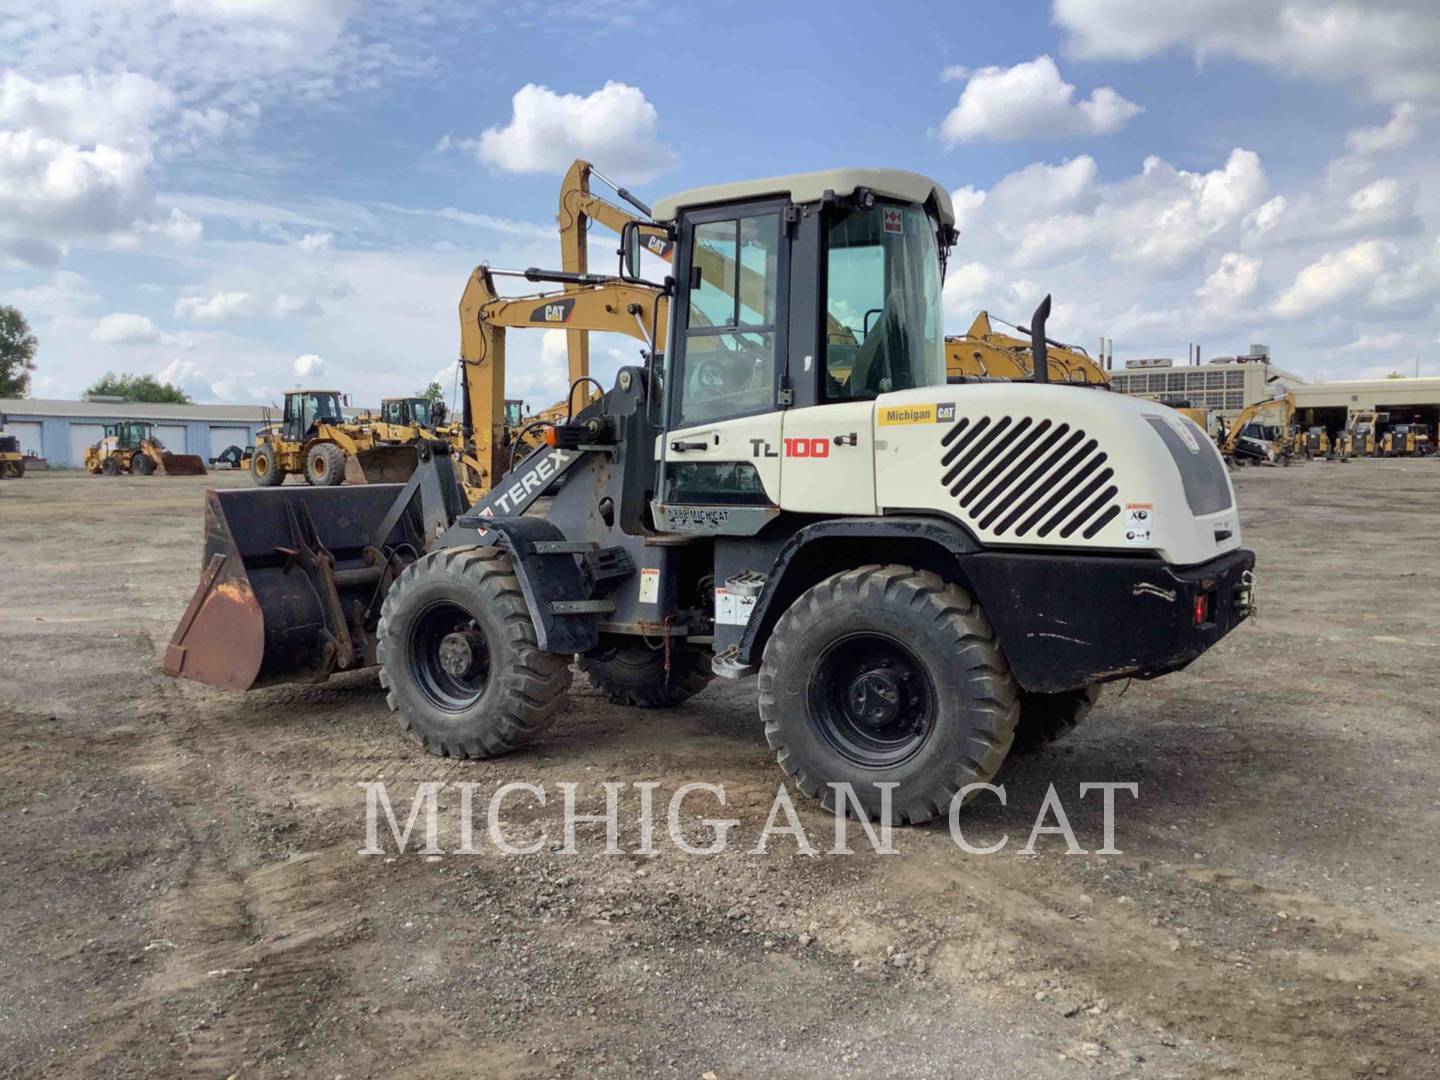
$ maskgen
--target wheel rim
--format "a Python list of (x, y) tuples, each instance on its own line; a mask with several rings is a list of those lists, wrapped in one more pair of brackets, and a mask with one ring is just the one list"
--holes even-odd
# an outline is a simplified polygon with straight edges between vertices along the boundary
[(461, 606), (442, 601), (430, 605), (417, 615), (410, 629), (408, 651), (410, 666), (420, 691), (437, 708), (451, 712), (462, 712), (474, 705), (484, 693), (489, 681), (491, 664), (488, 641), (472, 615)]
[(315, 476), (323, 478), (327, 470), (327, 464), (324, 455), (318, 453), (312, 456), (312, 470)]
[(257, 476), (263, 476), (267, 474), (269, 470), (269, 462), (268, 457), (261, 455), (257, 455), (252, 461), (252, 466)]
[(832, 748), (859, 766), (875, 769), (890, 768), (905, 762), (919, 752), (934, 731), (936, 719), (936, 691), (928, 671), (912, 651), (896, 639), (878, 633), (861, 633), (844, 636), (826, 647), (812, 673), (807, 692), (811, 724)]

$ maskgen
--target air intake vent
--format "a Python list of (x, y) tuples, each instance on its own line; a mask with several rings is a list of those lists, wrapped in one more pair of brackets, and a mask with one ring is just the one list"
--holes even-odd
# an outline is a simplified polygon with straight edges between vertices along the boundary
[(1091, 539), (1120, 514), (1113, 470), (1107, 464), (1107, 455), (1085, 431), (1050, 419), (1003, 417), (962, 418), (943, 438), (942, 482), (958, 503), (960, 517), (979, 530), (998, 537), (1025, 538)]

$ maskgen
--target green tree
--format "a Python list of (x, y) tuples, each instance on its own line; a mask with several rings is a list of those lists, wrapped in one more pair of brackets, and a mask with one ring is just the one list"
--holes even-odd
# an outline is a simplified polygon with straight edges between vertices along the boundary
[(14, 306), (0, 305), (0, 398), (18, 398), (26, 396), (29, 390), (31, 374), (35, 369), (34, 356), (37, 346), (37, 340), (23, 314)]
[(154, 375), (129, 373), (118, 375), (107, 371), (106, 375), (86, 390), (86, 394), (121, 397), (125, 401), (133, 402), (186, 404), (192, 400), (182, 389), (167, 382), (161, 384)]
[(425, 398), (432, 403), (443, 402), (444, 398), (444, 391), (439, 381), (432, 381), (426, 388), (416, 393), (416, 396)]

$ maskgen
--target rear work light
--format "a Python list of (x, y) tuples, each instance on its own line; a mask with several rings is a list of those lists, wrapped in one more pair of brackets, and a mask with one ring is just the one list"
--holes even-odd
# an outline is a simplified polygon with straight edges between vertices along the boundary
[(1196, 595), (1194, 603), (1194, 625), (1201, 626), (1208, 622), (1210, 618), (1210, 595), (1207, 591)]

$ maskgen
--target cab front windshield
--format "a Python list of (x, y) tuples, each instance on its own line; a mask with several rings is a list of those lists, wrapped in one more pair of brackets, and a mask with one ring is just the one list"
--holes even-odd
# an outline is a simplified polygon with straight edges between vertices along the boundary
[(826, 222), (826, 257), (825, 396), (831, 400), (872, 398), (882, 393), (946, 383), (939, 252), (934, 221), (920, 207), (878, 203), (839, 215)]
[(432, 422), (431, 411), (431, 402), (427, 399), (420, 398), (411, 400), (411, 410), (414, 423), (425, 427), (430, 427)]

